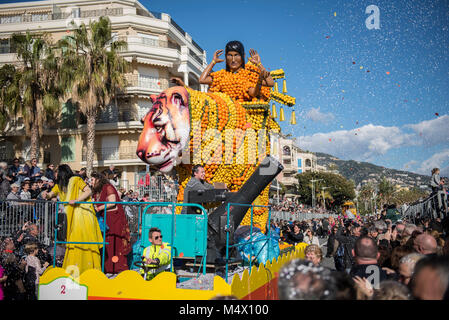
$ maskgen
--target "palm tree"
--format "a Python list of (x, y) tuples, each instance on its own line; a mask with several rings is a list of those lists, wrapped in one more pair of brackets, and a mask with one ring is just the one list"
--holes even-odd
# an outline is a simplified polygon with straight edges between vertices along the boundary
[(8, 64), (4, 64), (0, 69), (0, 131), (4, 130), (8, 122), (9, 116), (15, 113), (20, 107), (21, 102), (20, 93), (18, 87), (17, 79), (18, 74), (14, 65)]
[(30, 158), (38, 157), (39, 149), (39, 139), (43, 133), (44, 123), (49, 115), (54, 115), (59, 111), (60, 107), (59, 98), (63, 91), (59, 88), (58, 73), (58, 59), (47, 34), (39, 34), (27, 32), (26, 34), (13, 34), (11, 38), (12, 44), (15, 48), (20, 62), (19, 67), (8, 89), (9, 99), (9, 107), (15, 114), (19, 113), (23, 116), (25, 125), (26, 135), (30, 137), (31, 143)]
[(128, 72), (129, 64), (119, 55), (119, 51), (127, 47), (126, 41), (114, 41), (111, 31), (110, 20), (106, 17), (100, 17), (99, 21), (91, 21), (88, 28), (84, 23), (63, 39), (58, 42), (63, 54), (63, 80), (70, 89), (73, 101), (79, 105), (80, 111), (87, 117), (87, 161), (86, 170), (89, 177), (93, 169), (93, 165), (95, 138), (95, 128), (97, 116), (110, 102), (117, 92), (126, 86), (124, 73)]

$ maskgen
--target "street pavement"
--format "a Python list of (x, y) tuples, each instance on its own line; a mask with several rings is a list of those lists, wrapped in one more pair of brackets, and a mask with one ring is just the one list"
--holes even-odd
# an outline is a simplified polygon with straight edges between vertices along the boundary
[(325, 257), (327, 252), (327, 243), (328, 237), (324, 237), (326, 238), (319, 238), (319, 241), (323, 255), (322, 264), (322, 266), (335, 270), (335, 267), (334, 260), (331, 256), (331, 258), (327, 258)]

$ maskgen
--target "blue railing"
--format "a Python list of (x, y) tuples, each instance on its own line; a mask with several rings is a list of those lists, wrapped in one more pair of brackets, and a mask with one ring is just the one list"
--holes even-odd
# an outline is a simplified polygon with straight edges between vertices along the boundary
[[(204, 217), (204, 240), (207, 244), (207, 225), (208, 221), (207, 217), (207, 213), (202, 205), (190, 203), (180, 204), (172, 202), (151, 202), (143, 203), (139, 202), (138, 213), (138, 219), (137, 234), (141, 228), (143, 215), (147, 213), (147, 210), (153, 207), (172, 206), (172, 219), (170, 245), (171, 249), (170, 260), (171, 271), (174, 271), (173, 256), (173, 252), (174, 246), (173, 246), (175, 234), (175, 208), (181, 206), (191, 206), (200, 208)], [(56, 264), (56, 249), (58, 244), (103, 244), (102, 253), (102, 271), (104, 274), (104, 268), (105, 248), (108, 243), (106, 241), (106, 231), (104, 227), (103, 232), (103, 242), (78, 242), (58, 241), (58, 228), (55, 226), (54, 235), (55, 238), (54, 245), (53, 268)], [(136, 202), (87, 202), (77, 202), (74, 204), (109, 204), (132, 205), (136, 205)], [(201, 260), (200, 269), (202, 265), (203, 274), (206, 274), (206, 263), (207, 247)], [(56, 213), (59, 212), (59, 205), (69, 205), (69, 202), (56, 202)], [(107, 221), (107, 209), (105, 205), (104, 212), (104, 221)], [(55, 225), (58, 226), (58, 213), (55, 216)], [(142, 205), (145, 207), (142, 213)]]

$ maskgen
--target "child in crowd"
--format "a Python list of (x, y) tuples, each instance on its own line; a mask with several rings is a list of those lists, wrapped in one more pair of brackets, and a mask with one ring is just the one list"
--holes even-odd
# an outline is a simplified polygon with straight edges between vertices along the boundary
[[(40, 274), (41, 276), (50, 263), (45, 262), (42, 268), (40, 261), (37, 257), (38, 247), (35, 243), (25, 245), (26, 261), (27, 265), (25, 270), (27, 274), (27, 279), (34, 279), (34, 282), (28, 281), (33, 283), (27, 283), (31, 290), (30, 291), (29, 294), (32, 295), (34, 294), (34, 298), (37, 298), (39, 280)], [(32, 291), (33, 287), (35, 291)], [(34, 272), (34, 274), (30, 273)]]

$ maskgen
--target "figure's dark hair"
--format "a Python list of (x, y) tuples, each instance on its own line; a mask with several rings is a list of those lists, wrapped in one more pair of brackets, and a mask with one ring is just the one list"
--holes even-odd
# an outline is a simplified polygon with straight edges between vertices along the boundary
[[(242, 58), (242, 68), (245, 68), (245, 52), (243, 44), (239, 41), (235, 40), (227, 43), (225, 49), (225, 54), (226, 56), (229, 51), (234, 51), (239, 53)], [(230, 70), (228, 65), (226, 61), (226, 71), (230, 71)]]
[(433, 168), (431, 172), (432, 175), (436, 173), (436, 171), (440, 170), (438, 169), (440, 168)]
[(192, 177), (194, 177), (194, 174), (197, 172), (198, 168), (203, 167), (202, 165), (198, 164), (196, 165), (192, 168)]
[(149, 238), (152, 238), (152, 234), (155, 232), (161, 233), (161, 230), (160, 229), (156, 227), (152, 227), (149, 231)]
[(73, 172), (70, 167), (66, 164), (61, 164), (60, 166), (59, 164), (57, 171), (58, 171), (57, 178), (55, 182), (63, 192), (67, 191), (68, 184), (71, 177), (74, 176)]
[(90, 176), (98, 180), (95, 185), (92, 186), (92, 190), (94, 194), (101, 193), (102, 190), (104, 185), (109, 184), (110, 184), (109, 180), (102, 174), (97, 172), (93, 172)]

